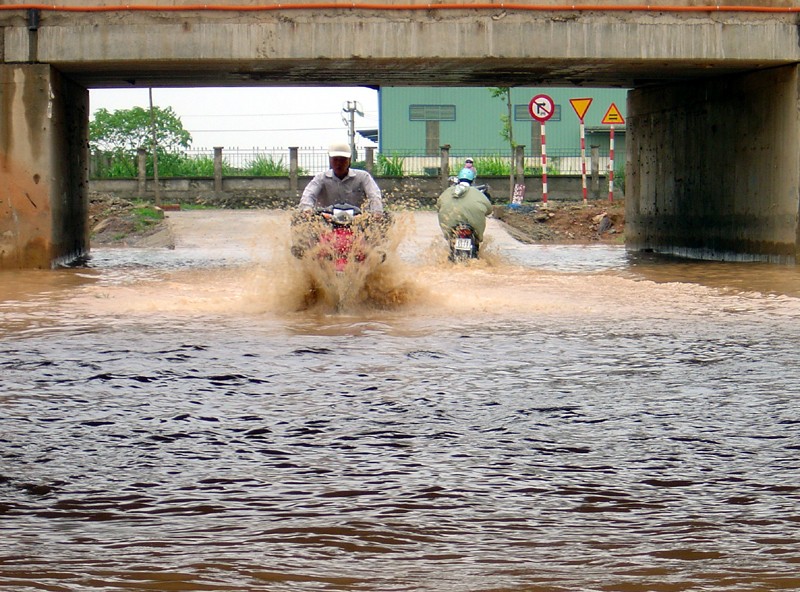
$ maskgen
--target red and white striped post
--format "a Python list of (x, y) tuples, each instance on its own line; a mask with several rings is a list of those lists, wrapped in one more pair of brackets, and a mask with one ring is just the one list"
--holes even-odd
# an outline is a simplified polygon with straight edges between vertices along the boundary
[(586, 162), (585, 127), (584, 118), (592, 102), (592, 98), (573, 98), (570, 102), (579, 120), (580, 138), (581, 169), (582, 175), (582, 194), (584, 206), (587, 205), (587, 185)]
[(547, 95), (541, 94), (533, 97), (529, 104), (529, 112), (533, 118), (540, 123), (541, 133), (541, 148), (542, 180), (543, 188), (542, 199), (543, 207), (547, 207), (547, 169), (546, 146), (546, 135), (545, 122), (551, 118), (555, 111), (555, 104), (552, 98)]
[(624, 119), (615, 104), (612, 102), (609, 108), (602, 120), (602, 123), (610, 125), (609, 150), (609, 168), (608, 172), (609, 180), (609, 201), (613, 201), (614, 183), (614, 123), (625, 124)]
[(613, 202), (614, 182), (614, 125), (610, 125), (610, 141), (609, 164), (609, 201)]
[(582, 196), (584, 205), (587, 205), (587, 184), (586, 161), (585, 132), (584, 120), (581, 117), (580, 122), (580, 142), (581, 158), (582, 180)]
[(541, 122), (541, 153), (542, 175), (542, 183), (543, 187), (542, 198), (543, 205), (547, 205), (548, 194), (547, 183), (547, 168), (546, 145), (546, 127), (545, 122)]

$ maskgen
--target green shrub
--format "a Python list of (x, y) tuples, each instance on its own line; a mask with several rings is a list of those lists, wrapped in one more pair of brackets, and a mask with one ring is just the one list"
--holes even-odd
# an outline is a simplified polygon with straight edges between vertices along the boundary
[[(482, 157), (475, 160), (475, 165), (479, 176), (506, 176), (510, 175), (511, 169), (511, 161), (509, 157), (494, 156), (490, 157)], [(560, 174), (560, 167), (559, 160), (557, 157), (548, 160), (547, 169), (548, 175), (555, 175)], [(524, 168), (524, 175), (529, 176), (539, 176), (543, 173), (541, 165), (526, 165)]]
[[(547, 167), (547, 175), (556, 175), (560, 174), (560, 168), (559, 163), (557, 157), (556, 159), (548, 160)], [(524, 167), (524, 174), (527, 176), (542, 176), (542, 167), (539, 163), (539, 165), (527, 166)]]
[[(214, 172), (214, 159), (209, 156), (204, 156), (190, 157), (183, 154), (167, 154), (163, 155), (159, 155), (159, 177), (204, 177), (213, 176)], [(223, 171), (226, 165), (223, 161)]]
[(379, 176), (403, 176), (404, 158), (396, 156), (387, 157), (379, 152), (377, 159), (376, 174)]
[(623, 163), (621, 166), (615, 167), (614, 176), (614, 181), (615, 187), (619, 189), (623, 194), (625, 190), (625, 180), (626, 182), (625, 167)]
[(160, 222), (163, 218), (163, 212), (158, 210), (151, 204), (139, 203), (133, 212), (135, 217), (134, 222), (134, 231), (138, 233), (143, 232)]
[(479, 176), (508, 176), (510, 173), (510, 159), (497, 156), (493, 156), (491, 157), (482, 157), (475, 159), (474, 164)]
[(284, 165), (282, 157), (276, 162), (272, 156), (257, 156), (254, 160), (250, 161), (244, 169), (241, 174), (248, 176), (271, 177), (280, 177), (289, 175), (289, 170), (288, 166)]
[(121, 152), (104, 152), (93, 155), (93, 174), (99, 178), (135, 178), (138, 173), (137, 159)]

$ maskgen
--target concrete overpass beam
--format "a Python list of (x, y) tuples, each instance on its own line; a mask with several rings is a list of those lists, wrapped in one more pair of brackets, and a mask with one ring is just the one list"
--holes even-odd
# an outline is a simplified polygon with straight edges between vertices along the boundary
[(89, 95), (87, 90), (69, 81), (48, 65), (38, 64), (0, 65), (0, 269), (50, 268), (85, 255), (88, 251), (88, 127)]
[(730, 260), (756, 260), (789, 263), (800, 261), (800, 228), (797, 221), (800, 197), (800, 66), (793, 65), (734, 76), (636, 89), (629, 92), (627, 116), (626, 245), (629, 251), (649, 251), (701, 259)]

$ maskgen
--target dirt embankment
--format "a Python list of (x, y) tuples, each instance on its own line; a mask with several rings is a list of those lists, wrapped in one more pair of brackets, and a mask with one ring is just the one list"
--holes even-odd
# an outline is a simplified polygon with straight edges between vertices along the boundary
[(542, 204), (526, 205), (513, 209), (506, 206), (495, 206), (493, 215), (504, 223), (509, 233), (517, 240), (527, 243), (561, 243), (586, 244), (597, 243), (612, 244), (624, 242), (625, 216), (624, 201), (614, 201), (600, 200), (588, 202), (585, 206), (582, 202), (555, 202), (549, 201), (546, 207)]
[(149, 206), (140, 206), (126, 200), (109, 195), (99, 195), (90, 200), (89, 211), (90, 242), (94, 245), (129, 247), (159, 247), (174, 248), (174, 239), (169, 224), (165, 223), (163, 211)]
[[(517, 240), (527, 243), (580, 244), (615, 244), (624, 242), (625, 210), (623, 201), (589, 201), (585, 206), (582, 202), (548, 202), (547, 207), (542, 204), (526, 205), (513, 209), (503, 205), (494, 206), (493, 216), (503, 222), (509, 233)], [(163, 212), (140, 206), (112, 196), (99, 196), (90, 203), (91, 244), (99, 245), (129, 247), (174, 247), (174, 240), (169, 225), (163, 220)]]

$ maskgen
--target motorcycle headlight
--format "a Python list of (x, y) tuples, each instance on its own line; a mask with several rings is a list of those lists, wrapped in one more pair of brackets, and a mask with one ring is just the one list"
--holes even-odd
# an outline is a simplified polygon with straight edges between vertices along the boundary
[(333, 221), (338, 224), (343, 225), (349, 225), (353, 222), (354, 216), (353, 210), (347, 209), (338, 209), (334, 208), (333, 213)]

